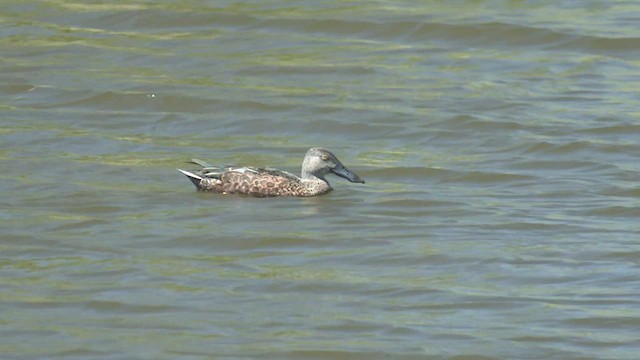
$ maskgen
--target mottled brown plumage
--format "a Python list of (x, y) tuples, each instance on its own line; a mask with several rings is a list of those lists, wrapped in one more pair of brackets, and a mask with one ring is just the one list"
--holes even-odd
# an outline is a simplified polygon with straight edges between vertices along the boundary
[(325, 194), (333, 189), (325, 179), (326, 174), (333, 173), (350, 181), (364, 183), (362, 179), (341, 164), (339, 160), (328, 150), (320, 148), (312, 148), (307, 153), (303, 162), (301, 178), (282, 170), (269, 168), (236, 167), (228, 166), (220, 167), (212, 166), (202, 161), (195, 159), (191, 162), (203, 166), (201, 170), (191, 172), (179, 170), (189, 178), (199, 190), (224, 194), (242, 194), (257, 197), (283, 197), (287, 196), (300, 197), (305, 197)]

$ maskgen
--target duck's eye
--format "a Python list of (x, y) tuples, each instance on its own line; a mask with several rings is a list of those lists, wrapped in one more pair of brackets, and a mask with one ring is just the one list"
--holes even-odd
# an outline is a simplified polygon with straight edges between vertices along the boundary
[(330, 158), (326, 155), (324, 154), (320, 156), (322, 157), (320, 158), (324, 161), (326, 161)]

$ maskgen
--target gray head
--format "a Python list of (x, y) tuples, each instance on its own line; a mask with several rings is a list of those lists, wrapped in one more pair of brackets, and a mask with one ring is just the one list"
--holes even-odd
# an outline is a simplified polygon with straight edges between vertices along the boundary
[(331, 173), (346, 179), (352, 182), (365, 183), (365, 181), (346, 167), (329, 151), (323, 148), (310, 148), (306, 154), (302, 166), (302, 179), (307, 179), (315, 177), (325, 181), (325, 175)]

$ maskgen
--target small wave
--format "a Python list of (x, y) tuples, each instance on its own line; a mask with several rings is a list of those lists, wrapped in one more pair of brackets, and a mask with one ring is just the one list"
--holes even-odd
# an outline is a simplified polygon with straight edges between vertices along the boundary
[(450, 24), (426, 22), (404, 21), (373, 22), (369, 21), (353, 21), (329, 19), (270, 19), (257, 23), (254, 27), (274, 31), (292, 31), (318, 33), (340, 36), (348, 35), (352, 37), (382, 41), (398, 41), (412, 43), (430, 41), (442, 41), (463, 43), (469, 46), (510, 47), (531, 47), (540, 49), (581, 51), (629, 57), (637, 55), (640, 48), (640, 38), (611, 38), (565, 33), (557, 30), (521, 25), (497, 22), (470, 24)]
[[(502, 131), (516, 131), (525, 129), (527, 127), (514, 121), (501, 121), (490, 119), (485, 119), (470, 115), (459, 115), (452, 118), (440, 122), (433, 125), (438, 125), (438, 128), (448, 129), (452, 129), (456, 130), (460, 129), (476, 131), (485, 131), (489, 132)], [(431, 124), (429, 126), (434, 127)]]
[(367, 75), (375, 73), (375, 70), (362, 66), (323, 65), (319, 66), (258, 66), (253, 68), (240, 70), (238, 72), (239, 75), (254, 75), (258, 76), (265, 75), (293, 75), (297, 76), (304, 75), (314, 76), (321, 75), (338, 75), (342, 74), (351, 76), (356, 75)]
[(390, 20), (386, 21), (371, 21), (324, 18), (282, 18), (265, 15), (249, 15), (211, 8), (204, 8), (197, 12), (178, 12), (159, 9), (140, 9), (109, 14), (97, 17), (90, 17), (85, 20), (87, 28), (104, 28), (116, 31), (123, 28), (145, 30), (160, 28), (167, 29), (167, 24), (174, 28), (187, 29), (201, 28), (222, 30), (242, 28), (255, 31), (319, 34), (377, 41), (388, 41), (414, 43), (435, 42), (454, 42), (475, 47), (531, 47), (539, 49), (580, 51), (624, 57), (636, 57), (640, 51), (640, 37), (619, 38), (567, 33), (560, 30), (500, 22), (454, 24), (431, 22)]
[(633, 134), (636, 135), (640, 135), (640, 124), (622, 124), (620, 125), (616, 125), (596, 127), (588, 129), (582, 130), (580, 132), (588, 134), (609, 135), (629, 135)]

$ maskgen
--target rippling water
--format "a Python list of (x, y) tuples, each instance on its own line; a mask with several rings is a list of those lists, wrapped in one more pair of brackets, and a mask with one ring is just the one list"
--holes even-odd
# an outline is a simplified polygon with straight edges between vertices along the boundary
[[(276, 1), (88, 2), (8, 0), (0, 10), (0, 154), (2, 202), (0, 249), (0, 353), (3, 359), (76, 358), (152, 359), (262, 358), (271, 359), (637, 359), (640, 352), (640, 97), (640, 5), (633, 1), (437, 1), (419, 5), (411, 1)], [(281, 167), (298, 173), (303, 154), (311, 145), (330, 148), (345, 164), (367, 180), (365, 186), (331, 178), (335, 191), (324, 197), (304, 199), (257, 199), (198, 193), (178, 171), (191, 156), (215, 163)]]

